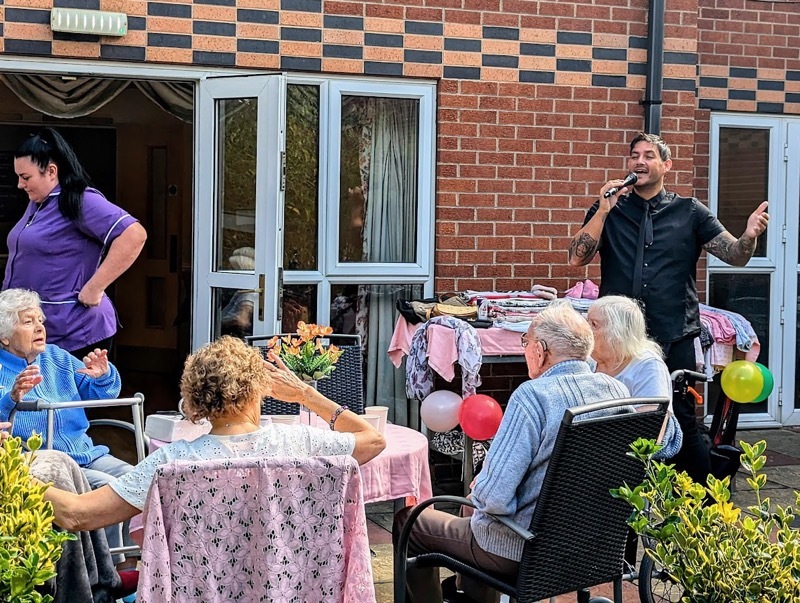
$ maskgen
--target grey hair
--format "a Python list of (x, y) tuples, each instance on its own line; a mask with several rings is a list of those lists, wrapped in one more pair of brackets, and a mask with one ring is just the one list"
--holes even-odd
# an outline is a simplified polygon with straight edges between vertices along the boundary
[(5, 339), (10, 338), (19, 323), (19, 317), (20, 313), (26, 310), (34, 309), (41, 310), (40, 296), (36, 292), (24, 289), (12, 289), (14, 288), (0, 292), (0, 338)]
[(666, 161), (671, 159), (671, 152), (669, 147), (666, 143), (659, 135), (640, 133), (630, 142), (630, 151), (632, 152), (637, 143), (644, 141), (651, 144), (657, 148), (662, 161)]
[(594, 339), (589, 323), (572, 306), (568, 300), (554, 300), (549, 306), (534, 318), (531, 328), (535, 337), (546, 343), (548, 350), (555, 356), (583, 360), (587, 360), (591, 353), (594, 345)]
[(633, 299), (623, 296), (605, 296), (592, 303), (593, 316), (596, 311), (600, 322), (600, 332), (609, 349), (613, 350), (619, 363), (639, 358), (649, 352), (659, 358), (663, 358), (663, 352), (660, 346), (654, 341), (648, 338), (644, 315), (638, 303)]

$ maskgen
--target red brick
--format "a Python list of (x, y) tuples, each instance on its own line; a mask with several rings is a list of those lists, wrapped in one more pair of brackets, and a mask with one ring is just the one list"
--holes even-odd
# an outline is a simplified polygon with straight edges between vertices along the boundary
[(405, 18), (408, 20), (425, 21), (442, 22), (443, 18), (443, 11), (439, 9), (429, 8), (424, 8), (408, 7), (405, 12)]
[(445, 10), (445, 22), (450, 23), (456, 23), (477, 25), (481, 23), (481, 13), (476, 11), (452, 10)]

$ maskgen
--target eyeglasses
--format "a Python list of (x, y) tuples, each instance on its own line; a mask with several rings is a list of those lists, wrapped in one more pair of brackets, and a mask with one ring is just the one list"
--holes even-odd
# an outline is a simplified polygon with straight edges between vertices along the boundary
[[(527, 333), (521, 336), (521, 344), (523, 348), (526, 348), (530, 342), (532, 341), (528, 339)], [(542, 346), (544, 352), (548, 352), (548, 347), (546, 341), (539, 339), (535, 339), (534, 342), (538, 341)]]

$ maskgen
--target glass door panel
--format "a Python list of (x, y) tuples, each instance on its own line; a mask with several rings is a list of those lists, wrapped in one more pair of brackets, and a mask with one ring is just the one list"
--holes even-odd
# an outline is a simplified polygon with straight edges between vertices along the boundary
[[(285, 84), (283, 76), (211, 77), (198, 83), (196, 130), (195, 219), (194, 257), (195, 261), (193, 328), (192, 341), (195, 348), (225, 332), (241, 336), (276, 332), (278, 325), (278, 293), (280, 288), (283, 230), (283, 206), (284, 106)], [(240, 318), (247, 309), (247, 320)]]

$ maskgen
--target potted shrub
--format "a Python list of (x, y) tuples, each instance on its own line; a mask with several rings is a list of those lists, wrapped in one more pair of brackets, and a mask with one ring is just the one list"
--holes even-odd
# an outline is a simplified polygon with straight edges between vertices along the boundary
[[(706, 486), (694, 482), (683, 472), (676, 472), (673, 466), (654, 460), (653, 456), (660, 447), (651, 440), (639, 439), (631, 445), (632, 452), (628, 454), (645, 464), (645, 482), (634, 487), (625, 484), (611, 494), (628, 502), (634, 510), (628, 524), (654, 546), (645, 549), (684, 590), (684, 603), (800, 603), (800, 531), (791, 527), (795, 515), (792, 507), (772, 506), (769, 498), (761, 495), (768, 478), (761, 471), (766, 462), (764, 440), (752, 445), (742, 442), (742, 466), (749, 475), (747, 481), (755, 494), (755, 503), (744, 512), (730, 501), (730, 478), (719, 480), (710, 475)], [(800, 507), (800, 493), (796, 503)]]
[[(0, 446), (0, 603), (35, 603), (52, 601), (52, 597), (37, 592), (36, 588), (56, 576), (55, 565), (62, 552), (62, 543), (76, 538), (73, 534), (52, 530), (53, 513), (51, 504), (42, 498), (47, 487), (30, 477), (30, 465), (34, 452), (24, 453), (20, 438), (7, 438)], [(35, 435), (28, 440), (28, 448), (32, 451), (38, 450), (42, 443), (41, 437)]]

